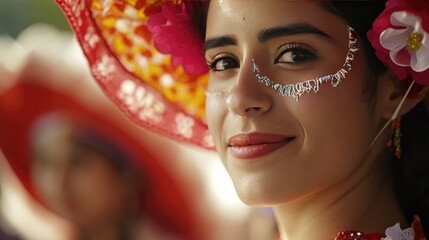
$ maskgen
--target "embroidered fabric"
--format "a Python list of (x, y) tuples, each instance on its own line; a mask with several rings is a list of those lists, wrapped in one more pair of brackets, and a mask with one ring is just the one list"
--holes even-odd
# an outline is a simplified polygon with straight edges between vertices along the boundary
[[(421, 223), (419, 218), (416, 216), (412, 224), (412, 227), (402, 230), (399, 223), (398, 223), (393, 226), (386, 229), (385, 233), (365, 233), (358, 231), (354, 230), (350, 230), (339, 232), (333, 240), (425, 240), (427, 239), (423, 231)], [(280, 237), (279, 240), (283, 240)]]
[(393, 226), (386, 229), (386, 237), (384, 238), (381, 239), (383, 240), (414, 240), (414, 232), (412, 228), (409, 228), (402, 230), (399, 223), (398, 223)]

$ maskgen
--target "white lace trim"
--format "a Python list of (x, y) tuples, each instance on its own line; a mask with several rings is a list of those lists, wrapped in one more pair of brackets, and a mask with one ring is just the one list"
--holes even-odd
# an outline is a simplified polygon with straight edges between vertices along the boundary
[(382, 238), (382, 240), (414, 240), (414, 230), (411, 228), (409, 228), (402, 230), (399, 223), (398, 223), (393, 226), (386, 229), (385, 234), (386, 234), (386, 238)]

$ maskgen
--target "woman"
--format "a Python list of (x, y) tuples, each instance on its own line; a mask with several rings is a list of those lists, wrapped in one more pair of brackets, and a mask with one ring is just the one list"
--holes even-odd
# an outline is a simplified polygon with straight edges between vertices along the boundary
[(56, 213), (74, 223), (79, 229), (77, 239), (137, 239), (135, 228), (139, 219), (139, 203), (145, 195), (145, 177), (134, 170), (129, 152), (123, 150), (118, 143), (95, 128), (64, 112), (46, 113), (35, 121), (30, 142), (32, 150), (32, 158), (31, 179), (34, 184), (36, 191), (44, 203)]
[[(427, 182), (422, 181), (427, 174), (422, 168), (429, 154), (424, 144), (429, 135), (427, 111), (420, 101), (425, 96), (429, 82), (428, 40), (429, 6), (427, 1), (399, 0), (382, 1), (233, 1), (137, 1), (92, 2), (76, 1), (68, 2), (57, 0), (67, 15), (87, 56), (96, 78), (117, 104), (123, 108), (136, 122), (184, 140), (210, 148), (204, 121), (201, 91), (206, 91), (205, 117), (214, 145), (233, 181), (240, 198), (251, 206), (273, 206), (282, 239), (421, 239), (425, 239), (419, 220), (414, 214), (420, 215), (425, 228), (429, 230), (427, 208)], [(171, 67), (166, 56), (158, 53), (171, 54)], [(155, 91), (162, 92), (163, 98), (156, 96)], [(151, 118), (143, 115), (149, 108)], [(104, 71), (107, 65), (113, 71)]]

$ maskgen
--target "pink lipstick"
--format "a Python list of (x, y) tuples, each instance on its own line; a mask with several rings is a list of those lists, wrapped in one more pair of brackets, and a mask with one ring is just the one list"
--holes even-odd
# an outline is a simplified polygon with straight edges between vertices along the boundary
[(239, 134), (234, 136), (230, 138), (228, 142), (228, 146), (233, 156), (240, 159), (249, 159), (263, 156), (268, 154), (285, 145), (290, 142), (294, 138), (283, 135), (268, 133), (251, 133), (247, 134)]

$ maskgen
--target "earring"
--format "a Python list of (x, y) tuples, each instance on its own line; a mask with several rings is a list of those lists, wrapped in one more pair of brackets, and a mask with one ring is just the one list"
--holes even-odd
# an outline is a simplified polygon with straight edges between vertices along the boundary
[(390, 148), (394, 153), (395, 157), (398, 159), (400, 159), (401, 155), (401, 131), (400, 129), (401, 125), (400, 120), (396, 122), (395, 125), (394, 131), (391, 139), (387, 142), (386, 146)]

